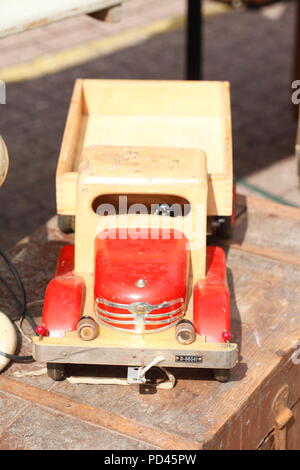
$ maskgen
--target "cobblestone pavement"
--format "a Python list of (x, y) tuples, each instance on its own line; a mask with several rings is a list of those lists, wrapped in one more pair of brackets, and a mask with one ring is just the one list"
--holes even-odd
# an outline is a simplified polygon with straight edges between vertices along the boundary
[[(184, 79), (184, 50), (185, 36), (183, 26), (156, 34), (144, 41), (113, 53), (36, 79), (7, 83), (7, 104), (0, 107), (0, 130), (9, 148), (11, 164), (8, 178), (0, 192), (0, 247), (8, 247), (33, 230), (55, 213), (55, 199), (54, 176), (67, 111), (74, 80), (78, 77), (100, 78)], [(262, 10), (232, 11), (209, 16), (205, 21), (204, 36), (204, 78), (211, 80), (227, 80), (231, 81), (234, 141), (235, 169), (237, 179), (251, 177), (254, 185), (253, 175), (277, 164), (283, 165), (285, 157), (291, 156), (294, 152), (296, 125), (290, 99), (293, 44), (294, 3), (288, 2), (279, 16), (265, 15)], [(112, 25), (101, 25), (88, 18), (80, 17), (17, 36), (13, 36), (0, 41), (1, 66), (6, 67), (66, 48), (97, 38), (100, 29), (108, 35), (114, 34)], [(129, 14), (114, 30), (119, 32), (146, 22), (183, 14), (182, 2), (175, 0), (172, 12), (158, 8), (159, 1), (152, 1), (148, 12), (146, 0), (132, 0)], [(278, 178), (268, 185), (276, 191), (281, 184)], [(294, 170), (289, 158), (289, 172)], [(135, 1), (141, 10), (132, 8)], [(62, 32), (66, 31), (66, 42)], [(294, 193), (294, 201), (299, 197)]]

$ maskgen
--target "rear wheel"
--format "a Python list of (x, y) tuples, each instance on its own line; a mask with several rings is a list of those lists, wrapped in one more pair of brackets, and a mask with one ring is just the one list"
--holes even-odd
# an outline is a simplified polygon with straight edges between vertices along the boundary
[(64, 233), (73, 233), (75, 230), (75, 216), (71, 215), (63, 215), (59, 214), (58, 217), (58, 225), (60, 230)]
[(222, 239), (228, 239), (232, 238), (235, 219), (236, 205), (236, 185), (234, 182), (233, 187), (233, 192), (232, 211), (232, 215), (228, 216), (218, 217), (215, 220), (215, 236), (216, 236)]
[(52, 380), (57, 381), (61, 381), (65, 379), (66, 377), (66, 366), (65, 364), (53, 363), (47, 363), (47, 371), (48, 375)]
[(233, 229), (232, 216), (225, 216), (217, 219), (217, 226), (215, 231), (215, 235), (220, 238), (225, 239), (229, 239), (232, 237)]
[(228, 382), (230, 378), (230, 369), (214, 369), (214, 376), (215, 380), (219, 381), (220, 382)]

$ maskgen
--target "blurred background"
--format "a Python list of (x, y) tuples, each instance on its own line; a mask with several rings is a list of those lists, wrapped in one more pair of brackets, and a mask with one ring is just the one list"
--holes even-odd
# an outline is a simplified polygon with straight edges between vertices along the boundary
[[(186, 0), (124, 0), (120, 20), (116, 23), (104, 23), (84, 15), (75, 17), (4, 38), (0, 40), (0, 79), (7, 83), (7, 105), (0, 105), (0, 133), (8, 146), (10, 157), (10, 170), (6, 181), (1, 190), (0, 215), (0, 247), (8, 248), (35, 229), (55, 214), (55, 171), (73, 84), (76, 78), (185, 79), (186, 33)], [(203, 26), (203, 69), (202, 78), (206, 80), (229, 80), (231, 84), (235, 176), (238, 182), (238, 191), (300, 207), (296, 161), (294, 154), (297, 127), (296, 110), (291, 101), (294, 60), (296, 11), (296, 1), (277, 2), (261, 6), (245, 5), (242, 0), (234, 0), (234, 4), (205, 0), (202, 4)]]

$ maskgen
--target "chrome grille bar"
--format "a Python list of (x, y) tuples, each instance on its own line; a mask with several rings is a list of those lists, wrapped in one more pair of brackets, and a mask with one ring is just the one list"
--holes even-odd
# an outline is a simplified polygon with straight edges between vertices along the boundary
[[(167, 316), (171, 317), (179, 312), (183, 310), (183, 306), (182, 306), (178, 308), (164, 313), (158, 314), (150, 314), (146, 313), (144, 314), (145, 320), (146, 322), (148, 318), (151, 319), (169, 317)], [(134, 318), (133, 315), (127, 314), (121, 314), (104, 310), (97, 306), (96, 305), (96, 309), (101, 315), (101, 313), (105, 315), (117, 318), (125, 318), (130, 319)]]
[[(155, 325), (165, 323), (169, 323), (177, 320), (182, 317), (182, 309), (183, 311), (182, 307), (179, 314), (178, 314), (174, 317), (158, 321), (153, 321), (143, 318), (145, 325)], [(134, 324), (136, 323), (135, 319), (130, 318), (130, 319), (123, 321), (125, 320), (120, 320), (108, 318), (105, 318), (101, 315), (99, 315), (103, 321), (110, 323), (119, 324)], [(139, 317), (143, 317), (143, 315), (139, 315)]]
[[(165, 308), (174, 305), (178, 303), (183, 303), (185, 299), (181, 298), (180, 298), (169, 301), (165, 301), (160, 304), (154, 305), (146, 303), (142, 303), (138, 302), (139, 305), (142, 305), (146, 307), (151, 311), (157, 309)], [(109, 301), (103, 298), (97, 298), (96, 301), (97, 305), (99, 303), (105, 304), (104, 305), (116, 308), (129, 310), (131, 305), (135, 305), (137, 303), (127, 304), (117, 303)]]
[[(156, 328), (152, 330), (141, 331), (139, 334), (157, 333), (158, 332), (166, 329), (172, 326), (179, 320), (183, 317), (183, 314), (177, 318), (166, 325), (161, 327), (162, 328)], [(99, 318), (99, 322), (103, 325), (113, 329), (114, 330), (122, 331), (124, 333), (128, 332), (129, 333), (137, 333), (137, 331), (133, 330), (126, 330), (125, 328), (121, 328), (117, 326), (114, 326), (109, 323), (107, 323), (102, 319), (104, 318)], [(135, 322), (131, 322), (127, 324), (134, 325), (135, 325)]]
[[(129, 304), (124, 304), (112, 302), (102, 298), (96, 298), (96, 313), (100, 323), (110, 328), (125, 332), (132, 332), (137, 334), (152, 333), (168, 328), (173, 325), (184, 316), (184, 299), (180, 298), (169, 301), (165, 301), (160, 304), (153, 305), (145, 302), (136, 302)], [(180, 306), (172, 310), (162, 313), (149, 313), (155, 310), (163, 309), (173, 306), (180, 303)], [(128, 313), (122, 313), (112, 312), (101, 307), (103, 306), (127, 310)], [(121, 325), (134, 326), (134, 329), (128, 328), (121, 328)], [(147, 326), (154, 326), (155, 324), (159, 328), (147, 329)]]

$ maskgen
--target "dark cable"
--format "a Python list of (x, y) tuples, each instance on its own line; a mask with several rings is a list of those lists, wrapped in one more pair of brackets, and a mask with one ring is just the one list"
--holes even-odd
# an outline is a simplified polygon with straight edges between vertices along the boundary
[(21, 317), (24, 317), (26, 310), (27, 299), (25, 290), (24, 285), (17, 270), (15, 266), (12, 262), (2, 250), (0, 250), (0, 256), (3, 258), (14, 277), (21, 291), (23, 299), (23, 305), (21, 313)]
[(11, 321), (13, 321), (14, 322), (19, 320), (22, 314), (22, 305), (16, 294), (7, 281), (1, 276), (0, 277), (0, 281), (5, 287), (8, 291), (13, 299), (14, 299), (18, 309), (19, 313), (17, 316), (13, 317), (9, 317)]
[(0, 352), (0, 356), (3, 356), (15, 362), (21, 362), (19, 363), (28, 362), (33, 362), (34, 360), (33, 356), (32, 355), (26, 356), (22, 356), (11, 354), (5, 353), (1, 351)]
[[(5, 261), (7, 265), (14, 277), (21, 291), (23, 299), (23, 304), (21, 309), (20, 318), (25, 318), (31, 326), (34, 331), (35, 335), (36, 334), (35, 329), (37, 325), (36, 324), (34, 320), (31, 316), (27, 314), (27, 298), (25, 288), (22, 280), (15, 266), (12, 262), (2, 250), (0, 250), (0, 255)], [(12, 320), (15, 321), (17, 320)]]
[[(32, 328), (36, 336), (37, 334), (35, 328), (36, 328), (36, 324), (32, 316), (27, 314), (27, 298), (24, 284), (15, 266), (5, 253), (0, 249), (0, 255), (4, 260), (18, 285), (22, 294), (23, 301), (22, 304), (13, 290), (5, 280), (0, 276), (0, 280), (10, 292), (16, 303), (20, 312), (20, 316), (11, 320), (16, 321), (20, 319), (26, 319)], [(10, 354), (0, 351), (0, 355), (5, 357), (16, 362), (30, 362), (34, 361), (33, 356), (21, 356)]]

